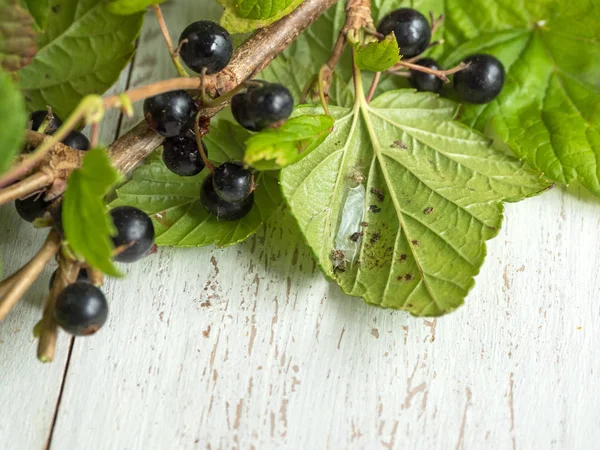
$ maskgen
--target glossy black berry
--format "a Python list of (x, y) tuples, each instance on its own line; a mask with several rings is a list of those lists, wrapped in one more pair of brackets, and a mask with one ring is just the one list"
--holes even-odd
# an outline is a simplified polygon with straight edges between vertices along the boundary
[(237, 94), (232, 100), (232, 112), (238, 123), (248, 130), (255, 131), (259, 131), (263, 129), (277, 124), (288, 119), (294, 109), (294, 100), (289, 90), (282, 85), (269, 83), (261, 86), (250, 89), (245, 93)]
[[(219, 72), (228, 65), (231, 59), (233, 51), (233, 44), (229, 33), (223, 28), (215, 22), (203, 20), (193, 23), (184, 29), (180, 37), (179, 42), (181, 46), (180, 55), (182, 60), (193, 70), (199, 73), (205, 68), (208, 75), (214, 74)], [(185, 39), (188, 42), (181, 44)]]
[(254, 202), (254, 193), (252, 193), (239, 203), (228, 202), (220, 197), (215, 191), (213, 183), (213, 175), (209, 174), (205, 179), (202, 185), (200, 199), (203, 206), (207, 212), (218, 220), (231, 221), (240, 219), (247, 215), (252, 209)]
[[(434, 75), (416, 70), (410, 70), (410, 82), (413, 87), (419, 91), (438, 92), (443, 88), (443, 81), (438, 77)], [(415, 63), (415, 64), (435, 70), (442, 70), (438, 63), (434, 59), (428, 58), (422, 58)]]
[(101, 290), (89, 283), (83, 282), (77, 282), (68, 286), (57, 296), (54, 313), (55, 319), (59, 326), (69, 333), (76, 336), (84, 336), (93, 334), (103, 326), (108, 316), (108, 304), (104, 295)]
[[(41, 110), (33, 112), (30, 116), (31, 126), (31, 130), (38, 131), (42, 125), (48, 114), (48, 110)], [(57, 115), (53, 114), (53, 119), (47, 123), (45, 128), (44, 133), (50, 135), (54, 133), (62, 124), (61, 119)]]
[(41, 218), (51, 203), (44, 200), (44, 195), (34, 195), (24, 199), (19, 199), (15, 200), (15, 207), (19, 216), (28, 222), (32, 222), (36, 219)]
[(90, 149), (90, 142), (88, 138), (80, 132), (76, 131), (72, 131), (62, 142), (64, 144), (78, 150), (86, 151)]
[[(168, 138), (164, 141), (162, 157), (165, 165), (170, 171), (180, 176), (194, 176), (201, 172), (205, 166), (200, 154), (195, 137), (192, 133), (186, 133), (185, 135)], [(205, 153), (207, 154), (206, 146), (202, 143)]]
[(113, 239), (114, 247), (122, 251), (113, 259), (120, 262), (129, 263), (137, 261), (147, 255), (151, 249), (154, 243), (155, 231), (152, 221), (148, 215), (142, 211), (134, 207), (128, 206), (121, 206), (111, 210), (110, 213), (117, 232)]
[(254, 180), (252, 172), (244, 167), (243, 163), (236, 161), (233, 161), (224, 163), (217, 167), (213, 175), (213, 186), (215, 191), (220, 198), (228, 202), (235, 203), (241, 202), (250, 195), (254, 188)]
[(144, 115), (147, 122), (150, 127), (163, 136), (168, 137), (172, 137), (180, 135), (189, 129), (197, 112), (197, 107), (192, 97), (186, 91), (180, 90), (162, 94), (149, 98), (144, 101)]
[(484, 104), (490, 102), (500, 94), (503, 88), (505, 80), (505, 70), (503, 65), (498, 59), (491, 55), (483, 54), (476, 54), (466, 58), (464, 62), (470, 64), (467, 68), (459, 72), (454, 75), (454, 86), (458, 94), (463, 101), (476, 104)]
[(431, 39), (431, 27), (429, 22), (425, 16), (416, 10), (408, 8), (401, 8), (390, 13), (382, 19), (377, 29), (379, 33), (387, 36), (392, 32), (394, 32), (402, 56), (406, 58), (412, 58), (424, 52), (427, 48)]
[[(90, 281), (88, 272), (86, 268), (82, 268), (79, 272), (77, 277), (76, 282), (85, 282), (89, 283)], [(57, 274), (58, 269), (52, 273), (49, 284), (49, 289), (51, 289), (55, 281)]]

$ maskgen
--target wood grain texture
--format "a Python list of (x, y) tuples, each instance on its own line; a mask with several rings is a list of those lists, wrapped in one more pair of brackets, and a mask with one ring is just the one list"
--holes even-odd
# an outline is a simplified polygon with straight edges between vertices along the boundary
[[(50, 449), (57, 450), (79, 448), (88, 450), (239, 449), (572, 449), (595, 448), (600, 438), (600, 394), (597, 389), (600, 360), (595, 356), (600, 345), (599, 263), (600, 202), (579, 190), (556, 190), (507, 208), (505, 225), (499, 236), (489, 243), (487, 261), (465, 306), (449, 316), (435, 320), (416, 319), (401, 313), (372, 308), (344, 295), (319, 273), (290, 216), (283, 213), (247, 242), (229, 249), (165, 249), (137, 264), (126, 266), (127, 279), (109, 281), (106, 290), (111, 309), (108, 325), (93, 338), (76, 339)], [(0, 326), (0, 361), (14, 361), (0, 387), (0, 404), (7, 413), (0, 422), (0, 434), (9, 430), (8, 450), (42, 449), (42, 439), (30, 438), (52, 417), (45, 387), (31, 393), (25, 387), (59, 383), (60, 369), (53, 377), (42, 372), (49, 366), (35, 365), (33, 343), (4, 329)], [(133, 72), (133, 86), (173, 75), (155, 21), (149, 16)], [(204, 12), (205, 1), (166, 4), (165, 14), (173, 35), (191, 20), (211, 17)], [(23, 310), (13, 324), (34, 323), (38, 315)], [(17, 364), (25, 357), (31, 364)]]

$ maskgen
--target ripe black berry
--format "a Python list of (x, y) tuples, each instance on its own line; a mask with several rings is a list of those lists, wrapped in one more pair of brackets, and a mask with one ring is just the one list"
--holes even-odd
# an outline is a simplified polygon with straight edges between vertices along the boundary
[(240, 202), (249, 196), (254, 188), (254, 180), (252, 172), (244, 167), (243, 163), (236, 161), (222, 163), (215, 171), (213, 177), (213, 186), (215, 191), (220, 198), (228, 202), (235, 203)]
[(409, 8), (402, 8), (394, 11), (383, 18), (377, 28), (378, 32), (386, 36), (394, 31), (400, 50), (400, 54), (407, 58), (412, 58), (424, 52), (427, 48), (431, 39), (431, 27), (426, 17), (416, 10)]
[(144, 115), (146, 120), (150, 127), (163, 136), (168, 137), (172, 137), (180, 135), (189, 129), (192, 122), (197, 112), (197, 107), (192, 97), (186, 91), (180, 90), (158, 95), (154, 97), (148, 98), (144, 101)]
[(103, 326), (108, 316), (108, 304), (104, 295), (101, 290), (91, 284), (83, 282), (77, 282), (68, 286), (57, 296), (54, 313), (56, 321), (60, 327), (70, 334), (77, 336), (83, 336), (93, 334)]
[[(208, 75), (214, 74), (219, 72), (228, 65), (231, 59), (233, 51), (233, 44), (229, 33), (219, 25), (214, 22), (204, 20), (193, 23), (183, 30), (179, 40), (181, 46), (180, 55), (183, 61), (193, 70), (199, 73), (205, 68)], [(186, 43), (181, 44), (186, 39)]]
[(88, 138), (80, 132), (76, 131), (72, 131), (62, 142), (64, 144), (78, 150), (86, 151), (90, 149), (90, 142)]
[[(410, 82), (413, 87), (419, 91), (438, 92), (440, 91), (443, 85), (443, 81), (438, 77), (434, 75), (416, 70), (410, 70)], [(437, 70), (441, 70), (441, 68), (435, 60), (431, 58), (422, 58), (415, 63), (418, 65)]]
[(252, 193), (239, 203), (234, 203), (228, 202), (220, 197), (214, 189), (213, 180), (213, 175), (209, 174), (205, 179), (202, 185), (200, 199), (202, 204), (207, 212), (218, 220), (224, 220), (231, 221), (240, 219), (248, 214), (252, 208), (254, 203), (254, 194)]
[(246, 93), (237, 94), (232, 100), (232, 113), (240, 125), (249, 130), (254, 131), (258, 131), (276, 124), (289, 118), (294, 108), (294, 100), (289, 90), (281, 84), (268, 84), (249, 89)]
[(498, 59), (491, 55), (483, 54), (476, 54), (466, 58), (464, 62), (470, 64), (467, 68), (459, 72), (454, 75), (454, 86), (458, 94), (463, 101), (476, 104), (482, 104), (490, 102), (500, 94), (504, 85), (505, 79), (505, 70), (503, 65)]
[[(45, 110), (34, 111), (30, 116), (31, 123), (31, 130), (38, 131), (46, 118), (49, 112)], [(50, 135), (54, 133), (61, 125), (62, 127), (62, 122), (60, 118), (53, 113), (53, 119), (47, 123), (45, 128), (44, 133)]]
[[(164, 141), (162, 157), (165, 165), (170, 171), (180, 176), (194, 176), (201, 172), (205, 166), (200, 154), (195, 137), (191, 132), (184, 135), (168, 138)], [(207, 154), (206, 146), (202, 143), (205, 153)]]
[(128, 206), (120, 206), (109, 211), (118, 234), (112, 237), (115, 248), (122, 250), (114, 259), (119, 262), (130, 263), (137, 261), (147, 255), (154, 243), (155, 231), (152, 221), (149, 216), (142, 211), (134, 207)]
[(21, 199), (15, 200), (15, 205), (17, 212), (21, 218), (28, 222), (32, 222), (37, 219), (43, 216), (48, 207), (52, 203), (44, 201), (44, 195), (34, 195), (25, 199)]
[[(82, 268), (78, 273), (77, 277), (76, 282), (85, 282), (89, 283), (90, 281), (88, 272), (86, 268)], [(52, 273), (49, 284), (49, 289), (51, 289), (55, 281), (57, 274), (58, 269)]]

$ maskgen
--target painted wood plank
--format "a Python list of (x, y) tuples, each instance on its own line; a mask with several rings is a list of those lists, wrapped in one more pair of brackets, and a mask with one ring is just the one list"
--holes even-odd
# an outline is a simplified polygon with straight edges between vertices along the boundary
[[(0, 325), (0, 407), (2, 414), (0, 421), (0, 446), (3, 450), (44, 449), (50, 433), (64, 375), (70, 337), (64, 334), (59, 339), (55, 361), (51, 364), (44, 365), (37, 360), (37, 341), (33, 336), (33, 327), (41, 317), (45, 296), (47, 292), (50, 275), (55, 268), (55, 264), (47, 268), (26, 295)], [(37, 230), (19, 218), (12, 203), (0, 207), (0, 228), (2, 235), (0, 242), (0, 253), (5, 266), (2, 274), (8, 275), (16, 270), (29, 260), (37, 251), (44, 241), (46, 234), (45, 230)], [(119, 121), (120, 111), (108, 111), (103, 122), (99, 139), (101, 144), (110, 144), (114, 139)], [(123, 91), (128, 82), (129, 66), (122, 73), (118, 81), (109, 92), (113, 93)]]

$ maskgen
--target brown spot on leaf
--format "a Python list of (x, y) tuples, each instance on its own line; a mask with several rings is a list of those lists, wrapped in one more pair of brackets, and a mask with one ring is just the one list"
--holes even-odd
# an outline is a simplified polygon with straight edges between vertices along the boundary
[(361, 222), (360, 225), (362, 227), (367, 227), (369, 226), (368, 222)]
[(377, 242), (381, 238), (381, 234), (379, 233), (374, 233), (370, 240), (371, 243), (373, 244)]
[(374, 213), (379, 213), (381, 210), (381, 208), (376, 205), (370, 205), (369, 210)]
[(354, 232), (349, 238), (350, 240), (354, 242), (358, 242), (358, 241), (363, 235), (363, 233), (361, 232)]
[(383, 191), (377, 188), (373, 187), (370, 190), (371, 193), (376, 196), (379, 201), (382, 202), (385, 200), (385, 195)]
[(406, 274), (405, 276), (405, 280), (407, 281), (411, 281), (413, 278), (412, 274)]
[(413, 240), (411, 241), (414, 246), (419, 246), (420, 244), (421, 243), (417, 240)]
[(424, 213), (428, 215), (432, 213), (434, 210), (434, 208), (432, 207), (427, 207), (426, 209), (425, 207)]
[(407, 260), (407, 254), (401, 254), (399, 259), (400, 261), (404, 261)]
[(404, 142), (400, 140), (395, 140), (397, 141), (394, 141), (391, 147), (394, 148), (404, 149), (404, 150), (408, 149), (408, 146)]

